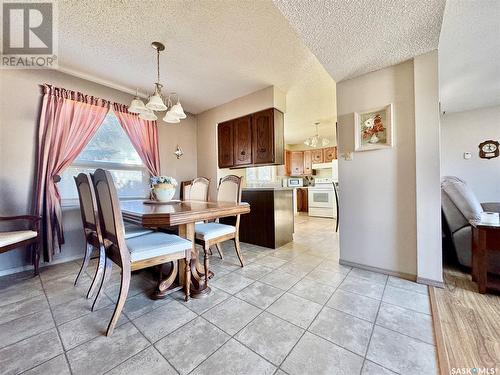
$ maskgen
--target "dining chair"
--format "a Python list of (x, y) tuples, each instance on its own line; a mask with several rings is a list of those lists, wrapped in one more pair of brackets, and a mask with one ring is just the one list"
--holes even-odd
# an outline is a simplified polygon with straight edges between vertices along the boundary
[(191, 242), (178, 236), (159, 232), (151, 233), (125, 240), (123, 220), (116, 189), (110, 172), (102, 169), (97, 169), (92, 177), (96, 198), (105, 253), (105, 265), (104, 274), (96, 297), (96, 301), (103, 288), (103, 282), (106, 278), (106, 274), (111, 273), (113, 262), (121, 268), (121, 281), (120, 290), (114, 312), (107, 329), (106, 335), (110, 336), (113, 332), (126, 300), (131, 278), (131, 272), (137, 270), (183, 259), (185, 263), (185, 300), (189, 301), (191, 277), (190, 265), (192, 246)]
[[(209, 276), (209, 262), (208, 257), (211, 246), (215, 245), (222, 260), (224, 258), (220, 244), (225, 241), (233, 240), (236, 252), (242, 268), (244, 263), (240, 248), (239, 237), (239, 233), (240, 215), (236, 215), (235, 225), (229, 225), (216, 222), (200, 223), (195, 225), (195, 239), (197, 243), (203, 246), (204, 252), (204, 260), (205, 278), (207, 283)], [(222, 202), (241, 203), (241, 177), (233, 175), (229, 175), (220, 179), (217, 195), (217, 201)]]
[(34, 265), (34, 274), (35, 276), (39, 274), (39, 260), (40, 256), (39, 253), (41, 245), (41, 236), (40, 223), (41, 217), (33, 215), (24, 215), (18, 216), (0, 217), (0, 221), (4, 222), (11, 221), (23, 221), (29, 223), (29, 229), (0, 232), (0, 253), (2, 253), (22, 247), (27, 246), (31, 248), (33, 267)]
[(210, 180), (204, 177), (199, 177), (188, 181), (182, 181), (181, 183), (180, 196), (181, 200), (191, 200), (208, 201)]
[[(74, 177), (77, 189), (79, 200), (82, 221), (85, 239), (85, 252), (81, 267), (73, 284), (76, 286), (81, 276), (86, 270), (94, 250), (99, 250), (99, 259), (92, 282), (87, 294), (87, 298), (93, 297), (100, 280), (104, 273), (105, 253), (103, 246), (103, 242), (99, 219), (95, 194), (92, 182), (90, 176), (84, 173), (81, 173)], [(153, 232), (153, 230), (136, 225), (130, 224), (124, 227), (125, 231), (124, 235), (126, 239), (139, 236)]]

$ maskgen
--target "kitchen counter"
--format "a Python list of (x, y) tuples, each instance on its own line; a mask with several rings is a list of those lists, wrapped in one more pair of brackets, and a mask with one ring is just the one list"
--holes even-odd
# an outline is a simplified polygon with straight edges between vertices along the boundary
[(294, 189), (293, 187), (246, 187), (241, 190), (243, 191), (275, 191), (290, 190), (290, 191)]

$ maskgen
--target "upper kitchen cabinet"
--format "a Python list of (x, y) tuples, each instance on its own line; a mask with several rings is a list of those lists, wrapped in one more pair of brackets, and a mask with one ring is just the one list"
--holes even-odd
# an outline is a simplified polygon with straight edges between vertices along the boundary
[(291, 151), (290, 154), (290, 171), (292, 176), (299, 176), (304, 174), (304, 152), (302, 151)]
[(248, 165), (252, 163), (252, 122), (250, 116), (245, 116), (240, 118), (233, 120), (234, 142), (234, 166), (241, 166)]
[(273, 108), (265, 110), (254, 113), (229, 121), (218, 124), (218, 144), (219, 168), (238, 168), (257, 165), (284, 164), (284, 120), (283, 113)]
[(304, 174), (307, 175), (311, 175), (313, 174), (312, 163), (312, 151), (308, 150), (304, 152), (303, 160), (304, 164)]
[(218, 160), (219, 168), (226, 168), (234, 166), (234, 158), (233, 156), (234, 152), (233, 129), (233, 121), (226, 121), (228, 122), (219, 123), (217, 128), (218, 138)]
[(337, 159), (337, 149), (338, 148), (334, 147), (323, 148), (323, 162), (330, 162), (333, 160)]
[(316, 149), (311, 151), (312, 161), (313, 164), (323, 163), (323, 149)]

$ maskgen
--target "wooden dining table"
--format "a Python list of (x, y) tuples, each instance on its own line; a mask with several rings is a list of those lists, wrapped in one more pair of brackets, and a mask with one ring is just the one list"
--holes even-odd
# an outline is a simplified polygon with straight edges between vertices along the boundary
[[(224, 217), (234, 216), (250, 212), (250, 205), (246, 203), (220, 202), (209, 202), (188, 200), (184, 201), (159, 202), (139, 200), (121, 201), (120, 203), (123, 219), (128, 222), (151, 228), (157, 228), (178, 227), (178, 235), (192, 242), (191, 277), (191, 297), (199, 298), (210, 294), (210, 289), (205, 280), (203, 266), (200, 262), (200, 255), (195, 245), (195, 222), (209, 221)], [(161, 277), (155, 297), (164, 299), (170, 292), (170, 288), (178, 277), (179, 285), (184, 286), (184, 262), (172, 262), (170, 269), (165, 278)]]

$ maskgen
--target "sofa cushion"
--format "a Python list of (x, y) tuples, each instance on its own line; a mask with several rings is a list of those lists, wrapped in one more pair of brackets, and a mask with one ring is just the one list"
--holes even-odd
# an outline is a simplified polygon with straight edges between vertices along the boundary
[(192, 247), (191, 242), (178, 236), (159, 232), (155, 232), (143, 235), (125, 240), (130, 254), (131, 261), (139, 261), (173, 253), (191, 249)]
[(236, 228), (233, 226), (218, 223), (211, 223), (195, 224), (195, 235), (197, 239), (204, 240), (209, 240), (229, 234), (236, 233)]
[(483, 211), (482, 207), (480, 203), (473, 192), (465, 182), (456, 177), (450, 176), (445, 176), (441, 183), (441, 187), (467, 220), (479, 220)]

